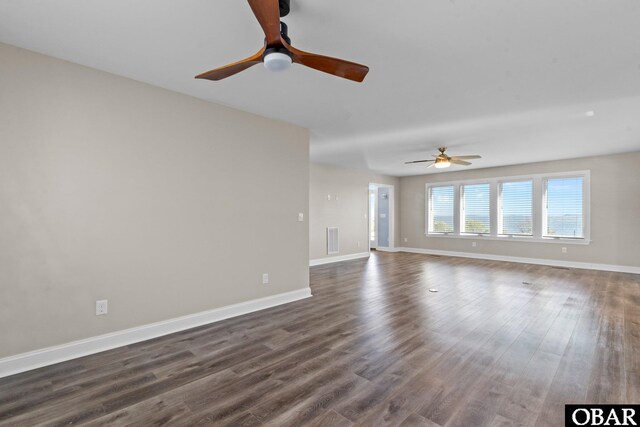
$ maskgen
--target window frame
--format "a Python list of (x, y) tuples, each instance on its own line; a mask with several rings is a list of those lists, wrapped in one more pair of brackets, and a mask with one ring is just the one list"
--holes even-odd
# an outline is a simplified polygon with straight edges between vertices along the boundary
[[(498, 180), (496, 188), (497, 194), (497, 200), (496, 215), (497, 223), (496, 234), (501, 237), (531, 237), (535, 236), (535, 186), (534, 178), (527, 178), (525, 179), (502, 179)], [(503, 185), (511, 183), (522, 183), (524, 182), (531, 182), (531, 204), (532, 226), (531, 234), (514, 234), (504, 233), (504, 220), (502, 212), (503, 212), (503, 201), (502, 197), (503, 193)]]
[(427, 190), (427, 197), (430, 202), (432, 195), (432, 189), (435, 188), (449, 187), (453, 187), (453, 204), (452, 208), (453, 220), (453, 232), (438, 232), (429, 230), (431, 223), (431, 208), (430, 203), (427, 207), (427, 211), (426, 216), (427, 220), (426, 225), (426, 233), (430, 235), (450, 235), (456, 233), (456, 201), (455, 203), (456, 195), (456, 190), (455, 186), (446, 184), (440, 185), (431, 185)]
[[(543, 178), (542, 185), (543, 196), (542, 205), (542, 215), (541, 232), (543, 238), (552, 239), (581, 240), (586, 237), (586, 228), (585, 223), (587, 219), (586, 213), (585, 192), (585, 177), (581, 175), (573, 175), (571, 176), (562, 176), (558, 177), (548, 176)], [(550, 236), (546, 234), (548, 227), (548, 185), (548, 181), (552, 179), (570, 179), (573, 178), (583, 178), (582, 199), (583, 233), (583, 237), (559, 236)]]
[[(494, 226), (494, 222), (492, 219), (492, 209), (494, 197), (494, 189), (490, 181), (482, 181), (480, 182), (461, 182), (459, 188), (459, 210), (460, 214), (459, 227), (459, 234), (463, 236), (491, 236), (495, 230)], [(489, 233), (475, 233), (464, 231), (465, 226), (466, 212), (462, 212), (467, 210), (464, 201), (464, 186), (475, 186), (478, 185), (489, 185)], [(454, 200), (454, 211), (456, 210), (455, 199)]]
[[(425, 236), (429, 238), (434, 237), (460, 239), (488, 240), (522, 242), (553, 243), (587, 245), (591, 243), (590, 236), (590, 170), (537, 174), (522, 175), (463, 180), (435, 182), (429, 182), (425, 184)], [(543, 228), (546, 215), (545, 197), (546, 185), (546, 180), (552, 178), (576, 178), (583, 177), (583, 238), (563, 237), (544, 237)], [(503, 182), (533, 181), (533, 196), (532, 216), (533, 226), (531, 236), (525, 235), (518, 235), (498, 234), (500, 197), (500, 189)], [(462, 233), (462, 186), (471, 184), (490, 184), (490, 234)], [(454, 186), (454, 231), (449, 233), (429, 232), (431, 187)]]

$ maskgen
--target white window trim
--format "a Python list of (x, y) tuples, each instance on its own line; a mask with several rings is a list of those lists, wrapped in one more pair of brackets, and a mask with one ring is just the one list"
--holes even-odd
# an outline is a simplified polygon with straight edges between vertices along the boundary
[[(425, 235), (428, 237), (460, 239), (487, 240), (521, 242), (550, 243), (586, 245), (591, 244), (590, 235), (590, 171), (586, 170), (576, 171), (527, 175), (505, 176), (490, 178), (429, 183), (425, 184)], [(544, 208), (543, 210), (545, 180), (551, 178), (569, 178), (572, 177), (582, 177), (584, 182), (583, 189), (583, 196), (584, 238), (557, 237), (543, 237)], [(498, 194), (501, 182), (509, 182), (524, 181), (533, 180), (533, 236), (511, 235), (498, 235)], [(490, 217), (491, 227), (490, 234), (473, 234), (461, 233), (461, 187), (464, 185), (490, 183)], [(430, 187), (454, 186), (454, 231), (450, 233), (435, 233), (429, 231), (430, 197)]]

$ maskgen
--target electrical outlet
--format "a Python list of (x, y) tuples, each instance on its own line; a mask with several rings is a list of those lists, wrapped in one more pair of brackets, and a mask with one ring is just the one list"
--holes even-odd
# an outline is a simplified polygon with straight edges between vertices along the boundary
[(96, 311), (95, 315), (104, 315), (108, 313), (108, 300), (97, 300), (96, 303), (95, 307)]
[(561, 253), (567, 253), (567, 247), (562, 247), (561, 251), (563, 252)]
[(262, 280), (263, 284), (269, 284), (269, 275), (268, 273), (264, 273), (262, 276)]
[(304, 213), (298, 213), (298, 220), (299, 222), (303, 222), (304, 220)]
[(471, 247), (477, 247), (477, 242), (473, 241), (471, 245), (473, 246)]

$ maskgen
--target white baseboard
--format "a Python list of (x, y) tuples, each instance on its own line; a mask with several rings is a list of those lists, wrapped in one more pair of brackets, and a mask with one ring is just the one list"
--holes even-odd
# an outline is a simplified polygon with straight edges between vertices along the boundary
[(362, 252), (364, 253), (359, 253), (339, 256), (310, 260), (309, 265), (311, 266), (315, 266), (332, 263), (357, 259), (364, 258), (368, 258), (371, 254), (368, 252)]
[(640, 274), (640, 267), (580, 262), (546, 259), (496, 255), (490, 254), (447, 251), (428, 249), (403, 247), (397, 249), (402, 252), (418, 253), (434, 255), (458, 257), (510, 262), (562, 267), (571, 268), (620, 272), (636, 274)]
[(194, 314), (145, 325), (115, 332), (42, 349), (0, 359), (0, 378), (65, 361), (166, 335), (249, 313), (307, 298), (312, 296), (310, 288), (306, 287), (297, 290), (235, 304)]

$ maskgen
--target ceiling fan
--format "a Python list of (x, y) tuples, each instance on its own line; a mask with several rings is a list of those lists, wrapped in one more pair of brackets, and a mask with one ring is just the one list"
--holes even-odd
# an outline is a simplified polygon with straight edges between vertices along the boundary
[(427, 168), (434, 166), (437, 168), (448, 168), (453, 164), (467, 166), (472, 164), (466, 160), (476, 159), (480, 159), (482, 157), (478, 155), (454, 156), (449, 156), (445, 154), (447, 147), (441, 147), (437, 149), (440, 151), (440, 155), (433, 155), (434, 159), (432, 160), (420, 160), (405, 162), (405, 164), (422, 163), (431, 163)]
[(282, 71), (288, 69), (294, 62), (326, 73), (358, 82), (362, 82), (369, 71), (367, 66), (339, 59), (306, 52), (294, 48), (288, 35), (288, 26), (279, 19), (289, 14), (290, 7), (290, 0), (247, 0), (265, 34), (264, 46), (252, 56), (234, 63), (200, 74), (196, 78), (218, 81), (231, 76), (262, 62), (269, 71)]

